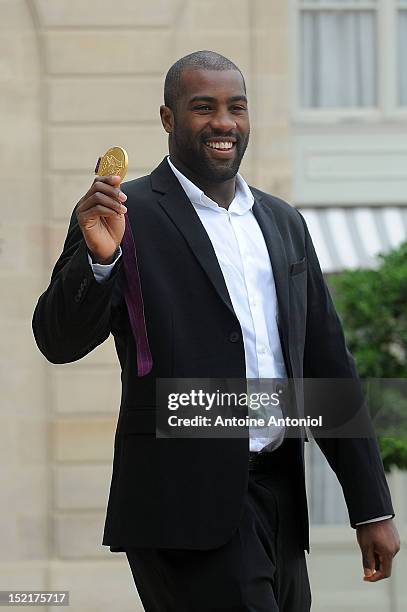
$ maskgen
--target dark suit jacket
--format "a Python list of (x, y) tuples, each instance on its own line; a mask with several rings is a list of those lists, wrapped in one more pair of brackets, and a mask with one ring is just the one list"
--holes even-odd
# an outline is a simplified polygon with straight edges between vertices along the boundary
[[(247, 487), (248, 439), (156, 439), (155, 434), (155, 384), (157, 378), (186, 377), (245, 378), (245, 359), (242, 333), (211, 243), (200, 219), (165, 159), (150, 175), (125, 183), (122, 187), (128, 198), (126, 205), (136, 247), (153, 368), (146, 376), (138, 377), (136, 351), (123, 294), (124, 275), (121, 258), (108, 281), (100, 284), (95, 279), (87, 258), (87, 249), (73, 211), (63, 251), (54, 268), (48, 288), (39, 298), (33, 317), (33, 331), (38, 347), (51, 363), (65, 363), (79, 360), (113, 334), (122, 371), (122, 395), (115, 437), (113, 471), (103, 541), (114, 551), (130, 547), (149, 547), (210, 549), (220, 546), (232, 536), (239, 522)], [(357, 378), (354, 363), (346, 347), (341, 326), (325, 284), (307, 227), (300, 213), (284, 201), (251, 187), (255, 200), (253, 211), (265, 238), (275, 278), (278, 303), (280, 336), (289, 377)], [(352, 527), (357, 522), (388, 514), (394, 514), (376, 439), (321, 439), (317, 441), (342, 485)], [(286, 471), (298, 494), (298, 517), (301, 524), (304, 548), (309, 551), (308, 518), (304, 473), (304, 437), (299, 437), (293, 447), (292, 460)]]

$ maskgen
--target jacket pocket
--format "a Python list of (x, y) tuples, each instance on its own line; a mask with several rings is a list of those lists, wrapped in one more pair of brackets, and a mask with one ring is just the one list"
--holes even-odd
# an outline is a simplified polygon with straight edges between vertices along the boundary
[(293, 276), (298, 274), (306, 270), (307, 266), (307, 263), (305, 255), (302, 259), (296, 262), (290, 264), (290, 275)]

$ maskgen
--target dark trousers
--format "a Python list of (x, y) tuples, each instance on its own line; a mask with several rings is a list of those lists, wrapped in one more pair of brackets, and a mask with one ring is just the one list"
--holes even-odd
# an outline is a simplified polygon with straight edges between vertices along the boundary
[[(208, 551), (155, 549), (127, 549), (126, 553), (138, 592), (146, 612), (310, 612), (311, 598), (305, 554), (301, 544), (301, 533), (296, 508), (295, 491), (281, 463), (277, 462), (266, 472), (250, 472), (247, 497), (241, 522), (234, 536), (222, 547)], [(272, 453), (281, 458), (284, 452), (281, 447)]]

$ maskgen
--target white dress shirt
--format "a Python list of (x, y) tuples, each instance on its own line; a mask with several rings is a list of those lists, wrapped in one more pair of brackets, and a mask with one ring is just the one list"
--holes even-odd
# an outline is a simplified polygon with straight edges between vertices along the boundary
[[(241, 175), (237, 173), (235, 196), (228, 209), (220, 206), (178, 170), (167, 155), (168, 163), (184, 190), (200, 219), (211, 241), (225, 281), (233, 307), (240, 324), (243, 336), (248, 387), (248, 394), (253, 390), (260, 391), (258, 384), (260, 379), (283, 378), (287, 377), (277, 325), (277, 300), (274, 279), (269, 255), (262, 232), (252, 211), (254, 200), (252, 193)], [(269, 428), (249, 428), (250, 451), (274, 450), (283, 442), (285, 426)], [(89, 254), (89, 262), (99, 283), (105, 280), (121, 254), (121, 248), (117, 257), (110, 265), (94, 264)], [(281, 407), (267, 408), (267, 416), (273, 415), (277, 418), (282, 416)], [(250, 416), (259, 416), (258, 411), (253, 411)], [(371, 521), (380, 520), (387, 517), (379, 517)]]
[[(277, 299), (270, 259), (262, 232), (252, 211), (254, 197), (247, 184), (240, 174), (236, 174), (236, 183), (235, 196), (227, 209), (220, 206), (178, 170), (167, 156), (168, 162), (196, 211), (211, 241), (223, 275), (233, 307), (241, 327), (244, 345), (248, 394), (260, 391), (258, 379), (287, 378), (277, 325)], [(265, 447), (272, 451), (280, 445), (284, 437), (284, 426), (260, 428), (249, 428), (250, 442), (250, 450), (259, 451)], [(272, 414), (277, 418), (282, 417), (281, 407), (267, 407), (266, 419)], [(253, 410), (249, 416), (260, 417), (259, 410)]]

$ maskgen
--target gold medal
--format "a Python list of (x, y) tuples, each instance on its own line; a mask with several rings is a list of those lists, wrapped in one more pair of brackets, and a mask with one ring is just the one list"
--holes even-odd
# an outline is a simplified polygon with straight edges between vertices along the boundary
[(95, 168), (95, 174), (99, 176), (120, 175), (122, 182), (126, 175), (128, 167), (128, 156), (126, 150), (121, 147), (111, 147), (101, 158), (100, 156)]

